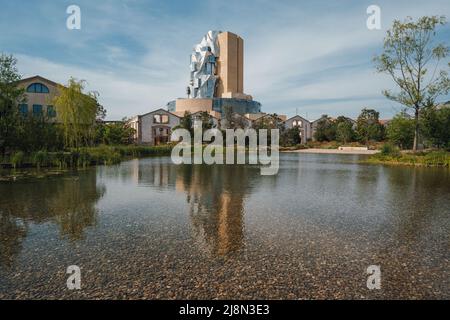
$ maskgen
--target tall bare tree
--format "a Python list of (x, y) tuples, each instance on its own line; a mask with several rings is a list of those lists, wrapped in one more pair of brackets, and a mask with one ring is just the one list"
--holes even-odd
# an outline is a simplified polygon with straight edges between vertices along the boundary
[(421, 110), (426, 107), (434, 105), (439, 96), (447, 94), (450, 90), (450, 81), (447, 70), (450, 65), (445, 59), (449, 56), (449, 47), (444, 43), (435, 43), (437, 26), (446, 24), (446, 18), (442, 16), (424, 16), (415, 21), (410, 16), (403, 22), (396, 20), (384, 39), (384, 46), (382, 54), (374, 58), (377, 72), (389, 74), (398, 87), (399, 91), (384, 90), (383, 94), (388, 98), (414, 110), (415, 131), (413, 148), (415, 152), (418, 148), (419, 136), (419, 118)]

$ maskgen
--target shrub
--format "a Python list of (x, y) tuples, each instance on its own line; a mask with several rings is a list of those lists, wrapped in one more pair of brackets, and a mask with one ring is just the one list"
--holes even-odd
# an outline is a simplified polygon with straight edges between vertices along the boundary
[(84, 168), (90, 165), (91, 163), (91, 157), (90, 153), (86, 150), (80, 150), (79, 154), (78, 152), (77, 163), (77, 167), (82, 167)]
[(21, 151), (16, 151), (18, 152), (14, 152), (11, 156), (11, 163), (14, 169), (21, 166), (23, 162), (24, 158), (24, 153)]
[(103, 146), (88, 148), (82, 148), (73, 153), (77, 153), (76, 164), (78, 166), (82, 166), (84, 167), (91, 164), (115, 164), (120, 162), (122, 158), (120, 153), (115, 147)]
[(299, 150), (308, 149), (308, 146), (303, 144), (297, 144), (295, 147), (295, 149)]
[(71, 167), (73, 162), (72, 159), (72, 154), (73, 153), (60, 151), (53, 154), (52, 159), (52, 164), (55, 166), (59, 167), (60, 169), (64, 168)]
[(49, 154), (45, 151), (41, 150), (33, 154), (32, 158), (33, 164), (37, 166), (37, 168), (40, 168), (42, 166), (46, 166), (49, 164), (50, 160)]
[(398, 157), (401, 155), (401, 154), (398, 148), (390, 143), (385, 143), (381, 148), (381, 155), (385, 156)]

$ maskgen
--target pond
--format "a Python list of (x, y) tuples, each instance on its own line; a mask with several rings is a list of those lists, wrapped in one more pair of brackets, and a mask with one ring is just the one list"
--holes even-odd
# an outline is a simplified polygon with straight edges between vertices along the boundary
[[(450, 170), (443, 168), (426, 168), (368, 165), (358, 162), (364, 156), (286, 153), (281, 155), (279, 174), (274, 176), (262, 176), (258, 166), (244, 165), (174, 165), (169, 157), (137, 159), (114, 166), (100, 166), (80, 171), (42, 177), (0, 182), (0, 298), (17, 299), (270, 299), (422, 299), (427, 298), (450, 299)], [(66, 268), (72, 265), (81, 267), (81, 290), (68, 290)], [(381, 290), (367, 289), (367, 267), (378, 264), (381, 270)]]

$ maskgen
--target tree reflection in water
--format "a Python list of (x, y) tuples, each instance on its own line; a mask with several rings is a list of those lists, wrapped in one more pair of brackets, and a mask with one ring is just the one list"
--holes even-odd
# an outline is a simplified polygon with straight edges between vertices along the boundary
[(85, 227), (95, 226), (97, 214), (96, 204), (105, 192), (105, 185), (97, 186), (96, 174), (95, 170), (81, 171), (75, 176), (69, 176), (26, 180), (11, 182), (0, 183), (0, 228), (0, 264), (9, 267), (21, 250), (23, 241), (28, 233), (28, 224), (40, 224), (53, 221), (59, 228), (61, 236), (72, 242), (83, 238)]
[(26, 236), (27, 232), (27, 228), (25, 224), (19, 219), (18, 219), (2, 208), (0, 208), (0, 264), (8, 267), (11, 266), (14, 257), (19, 254), (22, 248), (22, 242)]

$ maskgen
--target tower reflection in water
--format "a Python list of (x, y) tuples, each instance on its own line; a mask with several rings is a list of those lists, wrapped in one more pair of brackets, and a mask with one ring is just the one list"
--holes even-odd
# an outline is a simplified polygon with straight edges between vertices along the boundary
[(133, 164), (133, 171), (132, 176), (142, 185), (163, 190), (174, 188), (179, 192), (187, 194), (188, 210), (192, 234), (200, 250), (215, 256), (225, 256), (241, 248), (244, 243), (244, 216), (245, 198), (248, 194), (250, 183), (259, 175), (259, 169), (244, 165), (181, 165), (177, 166), (170, 162), (170, 157), (149, 162), (145, 160), (141, 161), (136, 160)]
[(250, 175), (255, 175), (256, 171), (244, 166), (233, 166), (229, 165), (213, 166), (202, 165), (192, 166), (179, 166), (176, 184), (177, 190), (186, 192), (193, 234), (200, 248), (211, 255), (223, 256), (234, 252), (242, 247), (244, 243), (244, 221), (245, 199), (251, 179)]

